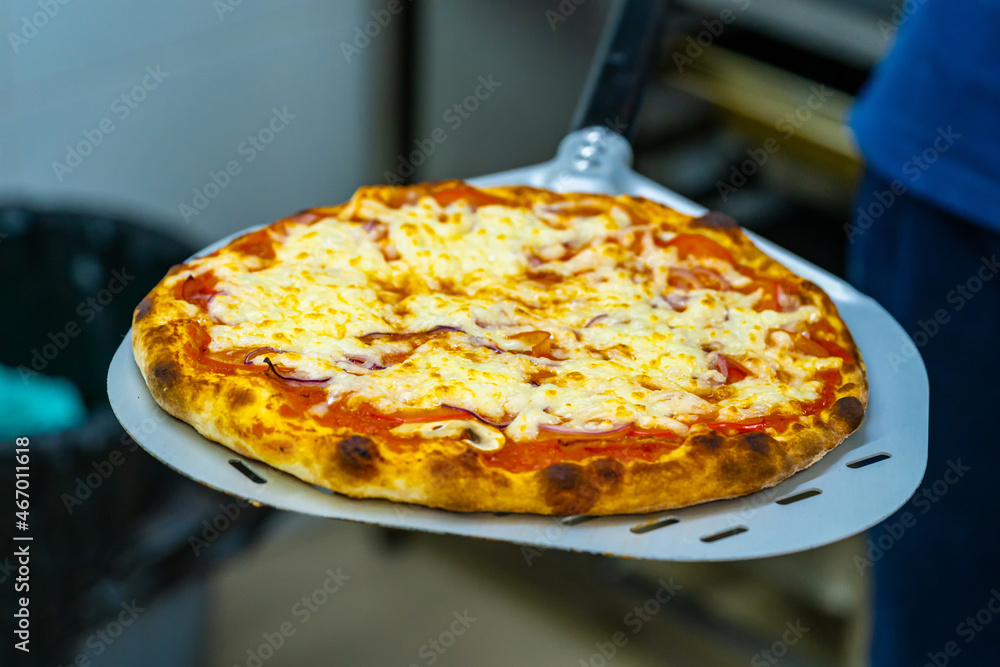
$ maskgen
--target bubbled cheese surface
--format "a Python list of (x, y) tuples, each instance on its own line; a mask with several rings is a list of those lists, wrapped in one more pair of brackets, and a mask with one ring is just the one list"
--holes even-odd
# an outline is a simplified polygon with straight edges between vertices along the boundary
[[(473, 209), (460, 200), (442, 208), (431, 196), (396, 209), (357, 195), (339, 216), (285, 228), (288, 236), (275, 242), (276, 261), (258, 268), (259, 259), (222, 252), (205, 260), (196, 271), (213, 271), (219, 281), (209, 305), (211, 350), (275, 348), (270, 358), (297, 378), (325, 380), (330, 402), (368, 403), (384, 414), (411, 413), (448, 406), (474, 412), (514, 441), (538, 438), (540, 427), (594, 433), (625, 427), (685, 434), (694, 420), (738, 421), (774, 413), (795, 414), (799, 404), (816, 400), (821, 389), (812, 372), (839, 365), (840, 359), (794, 356), (787, 343), (767, 332), (818, 321), (821, 312), (811, 305), (787, 312), (753, 310), (762, 293), (673, 288), (666, 283), (671, 271), (695, 266), (667, 245), (672, 233), (631, 220), (623, 209), (568, 219), (538, 206), (533, 211), (490, 204)], [(713, 350), (720, 350), (754, 372), (745, 379), (726, 386)], [(723, 260), (702, 261), (736, 287), (749, 281)], [(434, 332), (410, 340), (381, 334)]]

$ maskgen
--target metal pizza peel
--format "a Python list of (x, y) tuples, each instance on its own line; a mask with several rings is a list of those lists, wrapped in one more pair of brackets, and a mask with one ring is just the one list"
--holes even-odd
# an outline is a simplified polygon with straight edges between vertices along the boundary
[[(871, 397), (862, 427), (819, 462), (774, 487), (748, 496), (647, 515), (556, 517), (514, 514), (458, 513), (375, 499), (356, 500), (322, 489), (205, 439), (188, 425), (168, 415), (154, 402), (133, 358), (130, 330), (112, 360), (107, 381), (110, 404), (123, 427), (146, 451), (176, 471), (220, 491), (283, 510), (403, 529), (494, 539), (545, 549), (552, 548), (656, 560), (717, 561), (766, 557), (814, 548), (849, 537), (888, 517), (908, 500), (923, 478), (927, 457), (929, 388), (924, 364), (916, 351), (899, 363), (900, 349), (911, 349), (906, 332), (882, 307), (841, 280), (793, 254), (749, 232), (758, 247), (796, 273), (822, 287), (833, 299), (859, 346), (867, 366)], [(634, 119), (647, 69), (651, 68), (664, 19), (663, 5), (656, 0), (628, 0), (605, 40), (576, 126), (582, 128), (566, 136), (551, 162), (469, 180), (479, 186), (523, 184), (566, 192), (624, 193), (649, 198), (695, 216), (705, 213), (705, 209), (631, 170), (630, 142), (616, 130)], [(236, 238), (233, 234), (197, 254), (208, 253)]]

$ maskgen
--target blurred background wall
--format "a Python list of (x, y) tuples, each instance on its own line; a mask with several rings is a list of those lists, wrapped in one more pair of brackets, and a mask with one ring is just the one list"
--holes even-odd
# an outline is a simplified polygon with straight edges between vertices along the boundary
[[(249, 226), (269, 222), (304, 207), (342, 201), (359, 185), (373, 181), (394, 137), (387, 120), (394, 74), (388, 60), (393, 38), (376, 39), (349, 63), (337, 45), (369, 20), (370, 3), (359, 0), (328, 1), (278, 0), (264, 3), (233, 0), (180, 0), (173, 2), (7, 0), (2, 6), (4, 43), (0, 49), (0, 197), (125, 209), (172, 233), (204, 243)], [(211, 174), (224, 174), (231, 161), (241, 170), (216, 191)], [(276, 109), (283, 117), (273, 138), (265, 131), (255, 147), (248, 139), (270, 128)], [(184, 216), (182, 203), (198, 212)]]

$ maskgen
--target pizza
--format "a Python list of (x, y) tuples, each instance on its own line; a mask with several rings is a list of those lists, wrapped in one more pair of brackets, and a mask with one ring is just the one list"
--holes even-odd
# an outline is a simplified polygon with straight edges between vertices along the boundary
[(211, 440), (316, 485), (356, 498), (380, 498), (452, 510), (595, 515), (648, 512), (748, 494), (773, 485), (819, 460), (860, 425), (868, 399), (861, 354), (828, 295), (760, 251), (731, 219), (718, 213), (696, 218), (648, 200), (633, 197), (559, 193), (527, 187), (474, 188), (458, 180), (430, 184), (363, 187), (343, 205), (307, 210), (237, 238), (218, 250), (174, 267), (133, 312), (132, 346), (137, 363), (157, 404)]

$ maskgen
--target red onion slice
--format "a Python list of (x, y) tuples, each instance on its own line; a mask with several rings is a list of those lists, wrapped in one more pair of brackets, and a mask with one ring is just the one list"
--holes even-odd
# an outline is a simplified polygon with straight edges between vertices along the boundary
[(674, 292), (664, 295), (664, 300), (670, 307), (676, 311), (681, 311), (687, 307), (688, 297), (685, 295)]
[(259, 347), (247, 353), (243, 363), (246, 365), (250, 365), (253, 359), (260, 354), (267, 352), (272, 352), (276, 354), (281, 354), (285, 351), (270, 347)]
[(505, 351), (495, 345), (488, 339), (476, 336), (473, 336), (468, 339), (473, 344), (483, 348), (488, 349), (496, 353), (504, 353)]
[(307, 211), (303, 211), (292, 215), (287, 218), (300, 224), (307, 225), (321, 218), (320, 216)]
[(430, 335), (442, 332), (461, 332), (462, 330), (458, 328), (449, 326), (438, 326), (430, 330), (423, 332), (400, 333), (398, 332), (375, 332), (366, 334), (359, 337), (359, 340), (366, 343), (373, 340), (381, 339), (404, 340)]
[(671, 277), (676, 277), (687, 282), (691, 289), (700, 289), (704, 288), (694, 271), (682, 268), (671, 267), (669, 270)]
[(324, 383), (330, 381), (333, 377), (329, 377), (318, 379), (305, 379), (283, 374), (278, 371), (275, 366), (268, 357), (264, 357), (264, 362), (268, 365), (270, 372), (273, 372), (275, 376), (283, 380), (291, 382), (314, 384)]
[(510, 425), (513, 420), (511, 420), (504, 422), (498, 422), (487, 418), (473, 411), (452, 405), (442, 404), (442, 408), (454, 409), (467, 414), (473, 417), (479, 421), (490, 426), (502, 429)]
[(608, 314), (599, 314), (588, 321), (584, 326), (584, 328), (588, 328), (599, 322), (604, 320), (608, 318)]
[(382, 370), (387, 367), (379, 364), (377, 360), (370, 358), (367, 359), (354, 357), (346, 357), (346, 360), (353, 364), (368, 370)]
[(722, 374), (723, 378), (728, 378), (729, 374), (729, 367), (724, 355), (717, 353), (713, 353), (715, 359), (712, 359), (712, 363), (716, 366), (717, 370)]
[(711, 280), (717, 280), (721, 285), (721, 289), (726, 290), (731, 290), (732, 287), (728, 280), (727, 280), (717, 273), (705, 268), (695, 268), (694, 272), (703, 276), (707, 276)]

